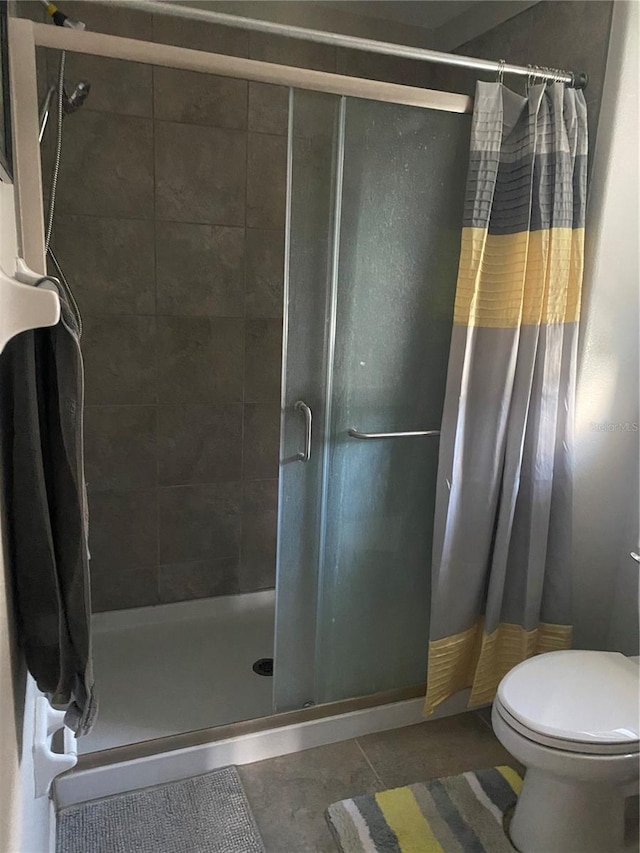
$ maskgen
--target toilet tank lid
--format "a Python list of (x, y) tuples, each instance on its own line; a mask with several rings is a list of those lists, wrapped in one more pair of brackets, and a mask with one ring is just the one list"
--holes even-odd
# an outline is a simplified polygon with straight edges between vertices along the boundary
[(498, 689), (498, 700), (511, 715), (533, 731), (557, 738), (575, 742), (608, 743), (631, 743), (639, 741), (640, 709), (640, 668), (637, 663), (617, 652), (568, 650), (542, 654), (529, 659), (518, 665), (503, 678)]

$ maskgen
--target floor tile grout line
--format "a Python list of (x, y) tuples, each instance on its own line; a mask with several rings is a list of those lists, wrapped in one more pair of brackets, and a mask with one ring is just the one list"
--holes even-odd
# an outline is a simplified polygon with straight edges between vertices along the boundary
[[(481, 720), (484, 725), (491, 731), (493, 732), (493, 726), (490, 719), (488, 721), (485, 716), (485, 715), (481, 713), (482, 708), (477, 710), (473, 711), (474, 715)], [(491, 705), (488, 709), (490, 710)]]
[[(162, 383), (160, 364), (160, 336), (158, 332), (158, 289), (157, 285), (158, 263), (157, 216), (157, 174), (156, 151), (155, 66), (152, 66), (150, 75), (151, 89), (151, 164), (153, 183), (153, 217), (151, 221), (153, 236), (152, 264), (153, 268), (154, 302), (155, 366), (155, 401), (154, 405), (155, 417), (155, 453), (156, 457), (154, 498), (155, 502), (156, 543), (155, 570), (156, 604), (160, 604), (162, 600), (162, 589), (160, 567), (162, 563), (160, 487), (162, 464), (160, 449), (160, 424), (159, 389)], [(151, 25), (151, 32), (153, 36), (153, 19)]]
[(377, 781), (379, 782), (383, 789), (386, 787), (384, 782), (376, 770), (374, 766), (368, 756), (365, 750), (360, 742), (359, 738), (354, 738), (355, 743), (362, 754), (366, 762), (370, 768), (374, 775)]

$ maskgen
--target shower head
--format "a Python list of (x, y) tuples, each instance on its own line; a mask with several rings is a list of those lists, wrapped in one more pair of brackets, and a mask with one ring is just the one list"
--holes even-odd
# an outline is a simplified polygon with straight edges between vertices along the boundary
[[(65, 85), (63, 96), (63, 109), (65, 114), (70, 114), (76, 111), (82, 106), (88, 95), (91, 87), (90, 83), (86, 81), (79, 81), (69, 93)], [(57, 90), (57, 86), (53, 85), (48, 91), (42, 103), (39, 114), (39, 141), (42, 142), (49, 116), (53, 96)]]
[(74, 87), (69, 94), (65, 86), (64, 109), (65, 113), (69, 114), (74, 112), (82, 106), (86, 99), (90, 91), (91, 85), (88, 81), (79, 81)]

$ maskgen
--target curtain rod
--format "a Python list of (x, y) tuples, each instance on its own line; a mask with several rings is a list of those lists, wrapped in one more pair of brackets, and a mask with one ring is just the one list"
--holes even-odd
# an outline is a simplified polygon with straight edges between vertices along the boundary
[(376, 40), (256, 19), (192, 7), (181, 3), (164, 2), (164, 0), (110, 0), (109, 5), (133, 8), (143, 11), (203, 21), (233, 27), (358, 50), (496, 73), (501, 78), (505, 73), (541, 80), (551, 80), (565, 83), (572, 87), (584, 89), (588, 82), (588, 75), (583, 72), (578, 74), (561, 70), (534, 66), (521, 66), (500, 61), (488, 60)]

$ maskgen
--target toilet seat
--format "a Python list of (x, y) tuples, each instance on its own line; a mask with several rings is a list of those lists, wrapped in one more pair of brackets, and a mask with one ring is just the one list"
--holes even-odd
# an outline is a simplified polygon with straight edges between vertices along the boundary
[(640, 671), (637, 664), (618, 653), (572, 650), (547, 653), (531, 658), (518, 665), (505, 676), (500, 684), (494, 708), (506, 724), (531, 741), (563, 751), (597, 755), (626, 755), (640, 752)]
[(494, 708), (502, 720), (509, 726), (517, 732), (533, 742), (556, 750), (580, 754), (602, 756), (611, 756), (635, 754), (640, 753), (640, 741), (634, 742), (610, 743), (600, 743), (554, 738), (536, 731), (524, 725), (506, 710), (496, 698), (494, 702)]

